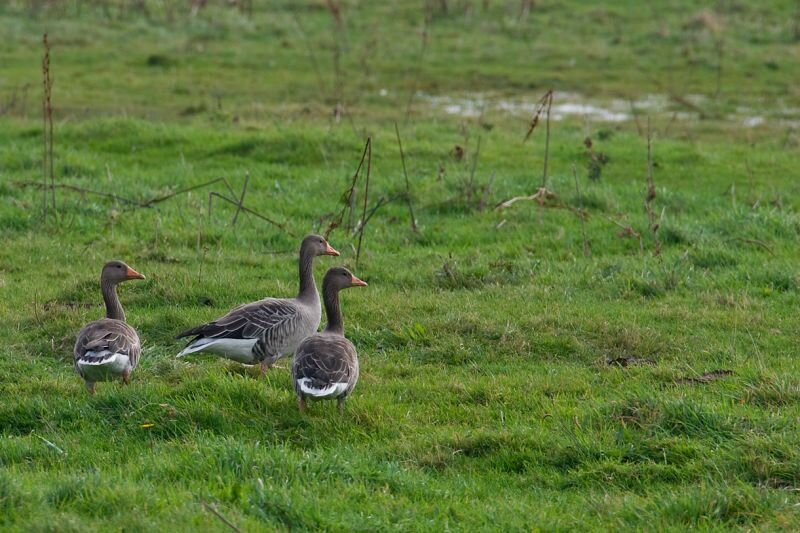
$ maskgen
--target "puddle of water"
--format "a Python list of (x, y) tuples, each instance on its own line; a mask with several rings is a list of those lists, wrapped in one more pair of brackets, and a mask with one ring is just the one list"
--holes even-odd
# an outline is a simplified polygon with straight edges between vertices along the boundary
[[(634, 109), (637, 114), (664, 114), (682, 121), (699, 119), (699, 113), (692, 111), (675, 111), (676, 105), (667, 95), (649, 94), (633, 102), (620, 99), (615, 99), (604, 101), (591, 101), (579, 93), (567, 92), (554, 92), (551, 119), (558, 121), (571, 117), (583, 117), (591, 121), (611, 123), (618, 123), (633, 120)], [(417, 93), (418, 99), (447, 114), (468, 118), (476, 118), (487, 112), (500, 112), (512, 115), (533, 115), (538, 105), (538, 101), (501, 99), (482, 94), (474, 94), (463, 97), (455, 97)], [(725, 117), (731, 121), (752, 128), (771, 123), (785, 126), (796, 127), (800, 121), (786, 119), (800, 115), (800, 109), (777, 106), (773, 108), (776, 115), (768, 117), (755, 113), (753, 109), (742, 107), (737, 108), (736, 113)], [(707, 103), (707, 98), (701, 95), (687, 95), (683, 97), (689, 105), (701, 107)]]

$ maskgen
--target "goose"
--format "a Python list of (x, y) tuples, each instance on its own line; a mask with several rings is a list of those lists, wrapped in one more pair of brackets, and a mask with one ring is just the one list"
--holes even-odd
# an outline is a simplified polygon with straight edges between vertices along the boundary
[(313, 275), (313, 262), (315, 257), (321, 255), (341, 255), (320, 235), (308, 235), (302, 242), (299, 254), (299, 291), (297, 297), (292, 299), (267, 298), (237, 307), (224, 316), (213, 321), (180, 333), (177, 338), (194, 337), (178, 355), (179, 357), (198, 352), (210, 353), (245, 364), (259, 364), (262, 377), (273, 363), (283, 356), (293, 353), (298, 344), (306, 337), (314, 333), (319, 326), (321, 318), (321, 306)]
[(324, 331), (312, 335), (303, 340), (297, 348), (292, 365), (292, 381), (298, 397), (298, 406), (301, 413), (306, 411), (306, 398), (319, 399), (337, 399), (337, 409), (342, 412), (347, 397), (355, 386), (359, 376), (359, 365), (355, 346), (344, 336), (342, 316), (339, 303), (339, 290), (356, 286), (367, 286), (367, 283), (357, 278), (348, 270), (342, 266), (329, 269), (323, 280), (323, 296), (328, 324)]
[(116, 285), (125, 281), (146, 278), (121, 261), (106, 262), (101, 273), (101, 289), (106, 309), (106, 317), (87, 324), (78, 334), (74, 350), (74, 366), (77, 373), (84, 379), (86, 387), (91, 395), (95, 394), (96, 382), (113, 380), (121, 377), (123, 383), (128, 385), (131, 372), (136, 368), (141, 351), (140, 339), (135, 329), (126, 323), (125, 315), (116, 292)]

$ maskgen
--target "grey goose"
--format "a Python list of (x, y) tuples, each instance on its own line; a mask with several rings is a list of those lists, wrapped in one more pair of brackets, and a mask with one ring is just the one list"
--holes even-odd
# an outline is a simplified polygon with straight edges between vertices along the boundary
[(88, 324), (79, 331), (74, 349), (74, 368), (84, 380), (90, 394), (95, 395), (96, 381), (108, 381), (120, 378), (125, 384), (129, 383), (130, 374), (137, 366), (141, 351), (140, 339), (136, 331), (126, 323), (124, 312), (116, 292), (116, 286), (123, 281), (146, 278), (121, 261), (110, 261), (104, 265), (101, 275), (101, 289), (106, 309), (106, 317)]
[(306, 399), (336, 399), (339, 411), (343, 410), (345, 401), (356, 385), (359, 375), (359, 364), (355, 347), (344, 335), (342, 316), (339, 301), (340, 290), (356, 286), (367, 286), (367, 283), (357, 278), (348, 270), (342, 266), (329, 269), (323, 280), (323, 296), (328, 324), (325, 330), (308, 337), (297, 347), (292, 365), (292, 380), (298, 399), (298, 406), (301, 412), (306, 411)]
[(316, 331), (321, 321), (321, 306), (313, 275), (313, 262), (315, 257), (322, 255), (340, 255), (322, 236), (308, 235), (302, 242), (299, 254), (299, 291), (296, 298), (288, 299), (267, 298), (237, 307), (224, 316), (206, 324), (182, 332), (177, 338), (194, 337), (180, 353), (178, 357), (198, 352), (205, 352), (246, 364), (260, 364), (262, 376), (274, 362), (285, 355), (291, 354), (302, 340)]

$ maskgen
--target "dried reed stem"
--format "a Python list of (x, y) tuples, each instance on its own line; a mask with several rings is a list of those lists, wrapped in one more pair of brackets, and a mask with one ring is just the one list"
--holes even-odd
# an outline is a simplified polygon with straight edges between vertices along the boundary
[(369, 182), (371, 171), (372, 145), (371, 137), (368, 137), (367, 142), (367, 170), (365, 180), (364, 197), (363, 202), (362, 221), (359, 230), (359, 238), (357, 248), (356, 263), (356, 269), (358, 269), (364, 231), (367, 221), (366, 217), (367, 211), (369, 187)]
[(653, 256), (659, 256), (661, 252), (661, 243), (657, 233), (660, 226), (653, 206), (653, 202), (656, 197), (656, 189), (654, 185), (653, 174), (652, 139), (652, 132), (649, 118), (648, 117), (647, 134), (647, 172), (646, 177), (647, 183), (647, 187), (645, 199), (645, 208), (648, 218), (648, 225), (653, 237), (654, 245)]
[[(585, 217), (579, 217), (581, 221), (582, 230), (583, 250), (583, 254), (585, 257), (589, 257), (589, 249), (587, 237), (586, 228)], [(583, 205), (581, 193), (579, 187), (579, 182), (578, 180), (576, 166), (573, 164), (572, 166), (573, 176), (575, 183), (576, 192), (579, 206), (579, 210), (583, 211)]]
[(247, 189), (250, 177), (249, 173), (247, 171), (241, 194), (235, 214), (232, 220), (232, 226), (235, 226), (239, 215), (243, 207), (243, 203), (244, 199)]
[(473, 163), (471, 168), (467, 191), (467, 203), (470, 204), (474, 190), (474, 178), (478, 163), (480, 155), (481, 141), (481, 137), (479, 134), (477, 141), (476, 149), (475, 154), (473, 158)]
[(324, 234), (325, 238), (328, 239), (333, 230), (341, 225), (345, 214), (349, 208), (352, 221), (352, 213), (354, 205), (354, 198), (355, 187), (364, 163), (369, 152), (371, 158), (371, 138), (368, 138), (365, 145), (360, 161), (353, 175), (349, 189), (343, 195), (342, 200), (343, 206), (340, 212), (330, 223)]
[(546, 188), (547, 180), (549, 157), (550, 131), (550, 126), (551, 110), (553, 98), (553, 90), (549, 89), (539, 101), (532, 117), (526, 134), (523, 142), (526, 142), (539, 124), (541, 114), (546, 108), (546, 133), (545, 154), (543, 167), (542, 188)]
[(50, 75), (50, 46), (47, 33), (43, 34), (44, 55), (42, 61), (43, 88), (42, 105), (43, 127), (43, 162), (42, 166), (43, 182), (43, 217), (46, 221), (48, 213), (48, 189), (47, 184), (49, 180), (53, 212), (57, 217), (57, 212), (55, 195), (53, 163), (53, 131), (51, 94), (52, 88), (52, 81)]
[(224, 524), (229, 528), (237, 533), (241, 533), (241, 530), (231, 522), (224, 516), (213, 506), (202, 500), (200, 502), (203, 507), (210, 512)]
[(428, 31), (430, 19), (430, 15), (426, 13), (421, 38), (421, 48), (413, 76), (412, 77), (413, 83), (407, 102), (405, 111), (404, 120), (407, 124), (410, 115), (412, 103), (418, 86), (418, 80), (421, 69), (421, 65), (424, 58), (428, 43)]
[(402, 144), (398, 125), (396, 121), (394, 122), (402, 166), (405, 179), (406, 191), (406, 200), (410, 216), (411, 227), (414, 232), (418, 231), (416, 219), (413, 208), (409, 181)]

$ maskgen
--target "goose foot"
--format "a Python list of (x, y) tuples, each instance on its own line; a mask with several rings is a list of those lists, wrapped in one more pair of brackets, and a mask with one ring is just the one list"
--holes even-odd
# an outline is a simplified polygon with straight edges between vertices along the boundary
[(343, 413), (344, 411), (345, 402), (345, 398), (338, 398), (337, 401), (337, 409), (339, 413)]
[(96, 382), (86, 381), (85, 384), (88, 391), (91, 396), (94, 396), (96, 393)]
[(301, 397), (298, 398), (298, 406), (300, 413), (305, 413), (306, 411), (306, 402), (305, 398), (301, 396)]
[(267, 360), (265, 360), (260, 363), (260, 376), (262, 377), (266, 375), (268, 370), (271, 366), (271, 363)]
[(128, 370), (122, 373), (122, 381), (125, 385), (129, 385), (130, 381), (130, 371)]

